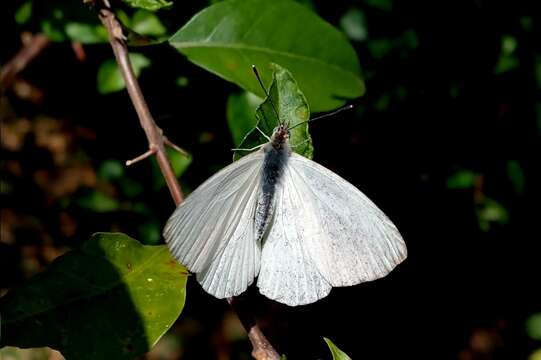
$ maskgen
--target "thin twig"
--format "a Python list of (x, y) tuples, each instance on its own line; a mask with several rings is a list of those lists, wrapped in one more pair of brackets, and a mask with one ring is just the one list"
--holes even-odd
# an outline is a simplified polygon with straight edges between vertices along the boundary
[(164, 140), (165, 144), (180, 153), (186, 157), (190, 156), (189, 155), (188, 152), (181, 148), (177, 145), (172, 142), (166, 137), (164, 135)]
[[(149, 152), (155, 152), (159, 166), (174, 200), (177, 205), (183, 201), (183, 195), (179, 184), (174, 174), (163, 145), (166, 144), (177, 150), (183, 152), (180, 148), (169, 141), (158, 127), (152, 117), (135, 76), (129, 58), (125, 38), (122, 32), (122, 27), (111, 10), (107, 0), (102, 0), (105, 7), (100, 9), (99, 18), (107, 30), (110, 42), (129, 94), (139, 117), (140, 123), (146, 134), (149, 144), (149, 151), (134, 160), (150, 156)], [(266, 338), (254, 320), (253, 312), (248, 307), (237, 304), (234, 297), (227, 300), (236, 312), (247, 332), (253, 348), (252, 355), (258, 360), (279, 360), (280, 356)]]
[(151, 148), (141, 155), (136, 157), (136, 158), (129, 160), (126, 161), (126, 166), (129, 166), (147, 158), (152, 155), (156, 154), (157, 150), (156, 148)]
[(17, 74), (25, 68), (50, 42), (48, 38), (43, 34), (39, 33), (31, 37), (30, 41), (26, 42), (15, 56), (1, 67), (0, 72), (0, 91), (3, 91), (10, 87), (15, 79)]
[(156, 124), (149, 110), (133, 71), (131, 63), (129, 59), (127, 47), (121, 26), (114, 14), (109, 8), (102, 8), (99, 12), (99, 18), (108, 31), (109, 39), (111, 45), (131, 99), (139, 118), (141, 126), (145, 132), (149, 143), (149, 149), (155, 149), (155, 153), (158, 164), (171, 194), (176, 205), (178, 205), (182, 202), (184, 197), (181, 189), (165, 151), (164, 143), (164, 139), (161, 131)]

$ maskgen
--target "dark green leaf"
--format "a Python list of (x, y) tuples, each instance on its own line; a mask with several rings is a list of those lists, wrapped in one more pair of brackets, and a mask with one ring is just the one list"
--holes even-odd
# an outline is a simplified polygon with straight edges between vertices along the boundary
[[(99, 93), (105, 94), (121, 90), (125, 88), (125, 84), (121, 73), (115, 60), (114, 59), (110, 59), (103, 62), (98, 71), (97, 78), (97, 85)], [(150, 65), (150, 60), (141, 54), (135, 53), (131, 53), (130, 58), (135, 75), (139, 76), (142, 70)]]
[(331, 352), (333, 360), (351, 360), (351, 358), (337, 347), (330, 339), (326, 338), (324, 338)]
[[(271, 64), (274, 69), (272, 82), (269, 91), (270, 97), (265, 100), (258, 108), (256, 112), (257, 127), (268, 136), (271, 136), (275, 127), (282, 121), (288, 123), (290, 127), (309, 120), (310, 113), (307, 101), (290, 72), (276, 64)], [(292, 129), (290, 132), (290, 137), (289, 141), (294, 151), (308, 158), (312, 158), (313, 154), (313, 148), (311, 138), (308, 131), (308, 122)], [(240, 144), (239, 148), (244, 149), (250, 149), (269, 141), (254, 127), (246, 136)], [(234, 155), (234, 161), (248, 153), (247, 151), (236, 151)]]
[(447, 187), (450, 189), (459, 189), (472, 188), (475, 184), (477, 174), (469, 170), (459, 170), (454, 174), (447, 179)]
[(519, 162), (515, 160), (511, 160), (507, 162), (507, 173), (510, 180), (516, 193), (520, 195), (524, 193), (525, 189), (525, 176), (524, 171), (521, 166)]
[(172, 258), (166, 246), (144, 246), (126, 235), (117, 233), (98, 233), (76, 250), (67, 253), (56, 260), (42, 273), (29, 280), (26, 284), (0, 298), (0, 311), (2, 317), (0, 346), (35, 347), (49, 346), (62, 352), (67, 359), (132, 359), (148, 351), (176, 320), (184, 306), (187, 271)]
[(30, 19), (32, 15), (32, 9), (33, 5), (32, 1), (26, 1), (16, 10), (15, 15), (15, 21), (19, 24), (21, 25), (27, 23)]
[(98, 190), (93, 190), (83, 195), (77, 199), (77, 203), (79, 207), (85, 209), (93, 211), (99, 213), (103, 213), (115, 211), (119, 209), (120, 205), (118, 201), (114, 198)]
[(526, 326), (526, 331), (529, 337), (538, 341), (541, 341), (541, 313), (537, 313), (532, 315), (527, 319)]
[(124, 175), (124, 166), (121, 162), (117, 160), (110, 159), (102, 162), (99, 167), (98, 172), (98, 177), (103, 180), (110, 181), (120, 178)]
[(122, 0), (123, 2), (132, 7), (151, 11), (155, 11), (163, 8), (167, 8), (171, 6), (172, 6), (173, 2), (172, 1), (160, 0)]
[(271, 80), (271, 62), (277, 63), (289, 69), (298, 81), (312, 108), (316, 112), (333, 109), (344, 104), (345, 100), (361, 96), (364, 91), (364, 84), (360, 76), (360, 66), (354, 50), (342, 33), (324, 21), (307, 8), (292, 1), (282, 0), (273, 1), (259, 0), (234, 0), (217, 3), (205, 9), (196, 15), (170, 39), (170, 43), (196, 64), (262, 97), (264, 95), (250, 68), (254, 63), (259, 69), (265, 84)]
[(261, 99), (251, 92), (244, 91), (242, 92), (230, 95), (227, 102), (227, 119), (230, 131), (232, 135), (235, 146), (239, 146), (246, 135), (250, 131), (255, 127), (257, 121), (255, 114), (257, 107), (262, 103)]

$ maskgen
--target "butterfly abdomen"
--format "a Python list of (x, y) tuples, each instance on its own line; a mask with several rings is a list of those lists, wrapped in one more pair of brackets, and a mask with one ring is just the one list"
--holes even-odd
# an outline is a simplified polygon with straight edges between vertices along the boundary
[(290, 150), (287, 146), (276, 148), (270, 143), (263, 147), (265, 156), (262, 168), (260, 192), (258, 196), (258, 201), (255, 213), (255, 230), (259, 241), (265, 233), (268, 226), (272, 218), (274, 207), (274, 201), (277, 186), (281, 179), (290, 154)]

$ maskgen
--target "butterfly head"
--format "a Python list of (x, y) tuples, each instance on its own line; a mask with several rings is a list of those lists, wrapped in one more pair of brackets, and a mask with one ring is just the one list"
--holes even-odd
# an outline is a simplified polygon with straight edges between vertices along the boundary
[(290, 136), (289, 127), (286, 123), (280, 123), (274, 130), (271, 139), (271, 143), (274, 148), (279, 149), (284, 148), (286, 145)]

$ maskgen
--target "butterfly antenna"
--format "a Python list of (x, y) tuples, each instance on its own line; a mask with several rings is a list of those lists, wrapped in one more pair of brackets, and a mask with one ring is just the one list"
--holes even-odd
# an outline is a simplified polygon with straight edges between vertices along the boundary
[(322, 115), (299, 123), (290, 128), (289, 130), (294, 129), (294, 128), (303, 124), (317, 120), (324, 118), (331, 117), (335, 115), (344, 111), (353, 109), (354, 105), (349, 104), (342, 107), (332, 112), (325, 114)]
[(258, 71), (255, 65), (252, 65), (252, 69), (260, 85), (266, 96), (269, 100), (271, 104), (271, 106), (279, 122), (280, 124), (281, 122), (281, 121), (276, 108), (269, 93), (267, 91), (262, 81)]

